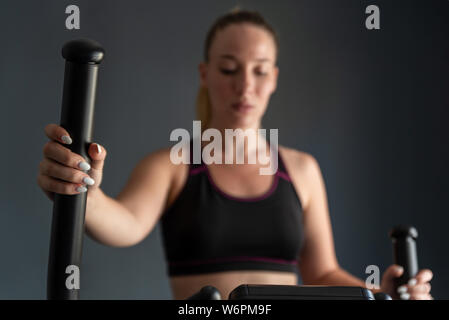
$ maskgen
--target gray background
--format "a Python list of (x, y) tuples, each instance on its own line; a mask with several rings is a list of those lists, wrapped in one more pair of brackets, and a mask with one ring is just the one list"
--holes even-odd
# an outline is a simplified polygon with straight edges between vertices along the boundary
[[(109, 196), (114, 196), (122, 189), (134, 165), (146, 154), (169, 144), (169, 134), (175, 128), (182, 127), (191, 131), (198, 80), (197, 66), (202, 57), (203, 43), (207, 30), (216, 17), (237, 5), (261, 12), (279, 32), (281, 41), (279, 86), (271, 101), (264, 122), (265, 128), (279, 128), (280, 143), (313, 154), (319, 162), (326, 182), (337, 255), (341, 266), (358, 277), (365, 278), (366, 265), (375, 264), (383, 271), (392, 261), (392, 246), (387, 232), (394, 225), (402, 222), (416, 226), (420, 234), (418, 241), (420, 267), (434, 270), (433, 295), (437, 298), (449, 298), (449, 264), (447, 235), (449, 206), (448, 137), (449, 1), (316, 1), (44, 1), (8, 1), (0, 1), (0, 135), (3, 148), (0, 165), (3, 170), (0, 194), (0, 299), (45, 299), (46, 278), (51, 221), (52, 204), (37, 186), (36, 178), (46, 138), (43, 129), (46, 123), (59, 123), (64, 65), (60, 52), (62, 44), (74, 38), (87, 37), (97, 40), (106, 48), (106, 57), (101, 66), (98, 86), (94, 137), (109, 150), (102, 187)], [(85, 237), (83, 255), (81, 293), (82, 299), (171, 299), (159, 225), (144, 241), (134, 247), (118, 249), (103, 246)], [(65, 7), (76, 3), (81, 9), (81, 30), (65, 30)], [(365, 28), (365, 8), (370, 4), (379, 5), (381, 13), (381, 30), (370, 31)]]

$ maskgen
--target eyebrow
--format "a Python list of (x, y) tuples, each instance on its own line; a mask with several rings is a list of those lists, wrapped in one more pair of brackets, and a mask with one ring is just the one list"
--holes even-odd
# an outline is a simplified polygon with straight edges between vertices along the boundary
[[(237, 60), (233, 55), (229, 54), (222, 54), (224, 55), (220, 55), (220, 58), (228, 59), (237, 61)], [(271, 59), (265, 58), (258, 58), (260, 59), (255, 59), (255, 61), (260, 62), (267, 62), (271, 61)]]

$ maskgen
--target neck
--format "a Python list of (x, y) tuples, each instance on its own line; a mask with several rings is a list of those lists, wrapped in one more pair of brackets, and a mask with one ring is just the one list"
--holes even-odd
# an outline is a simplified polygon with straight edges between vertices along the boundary
[[(215, 129), (220, 132), (222, 151), (222, 155), (232, 154), (235, 162), (235, 158), (238, 153), (244, 154), (244, 163), (249, 163), (248, 158), (253, 157), (257, 158), (258, 149), (264, 146), (267, 153), (270, 154), (269, 147), (266, 138), (259, 136), (260, 122), (251, 125), (240, 127), (235, 126), (233, 127), (226, 126), (222, 123), (211, 121), (211, 122), (207, 129)], [(236, 130), (241, 130), (241, 136), (239, 139)], [(203, 147), (211, 142), (206, 141), (202, 142)], [(226, 129), (233, 131), (226, 134)], [(234, 137), (230, 136), (231, 133)], [(228, 138), (226, 138), (227, 134)]]

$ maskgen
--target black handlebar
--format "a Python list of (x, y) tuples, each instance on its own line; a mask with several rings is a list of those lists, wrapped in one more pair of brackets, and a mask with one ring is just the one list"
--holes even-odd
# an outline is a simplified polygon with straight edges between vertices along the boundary
[(416, 245), (416, 240), (418, 236), (418, 232), (414, 227), (410, 226), (397, 226), (390, 231), (390, 237), (392, 238), (393, 246), (393, 255), (394, 263), (403, 267), (404, 271), (401, 277), (397, 278), (397, 287), (407, 283), (411, 278), (415, 277), (418, 272), (418, 263)]
[[(95, 99), (98, 67), (104, 57), (104, 51), (100, 44), (94, 41), (86, 39), (81, 39), (68, 42), (62, 47), (62, 56), (66, 59), (60, 125), (67, 130), (74, 142), (70, 145), (64, 145), (73, 152), (81, 155), (90, 163), (87, 151), (92, 137)], [(87, 192), (75, 195), (69, 195), (55, 194), (54, 199), (49, 258), (47, 282), (47, 299), (54, 299), (75, 300), (79, 298), (79, 287), (65, 283), (73, 270), (68, 266), (74, 266), (79, 270), (81, 262)]]

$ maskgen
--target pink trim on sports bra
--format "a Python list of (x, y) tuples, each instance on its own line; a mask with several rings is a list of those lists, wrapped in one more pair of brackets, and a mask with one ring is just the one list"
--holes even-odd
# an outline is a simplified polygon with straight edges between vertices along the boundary
[(228, 257), (209, 259), (204, 259), (184, 261), (180, 261), (168, 262), (173, 266), (192, 266), (205, 264), (226, 262), (249, 261), (265, 262), (269, 263), (288, 264), (295, 264), (299, 261), (295, 260), (289, 260), (273, 258), (264, 257), (244, 256), (238, 256), (234, 257)]

